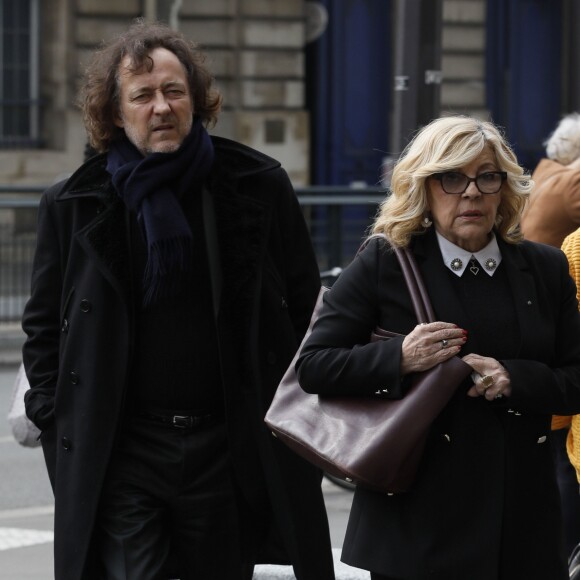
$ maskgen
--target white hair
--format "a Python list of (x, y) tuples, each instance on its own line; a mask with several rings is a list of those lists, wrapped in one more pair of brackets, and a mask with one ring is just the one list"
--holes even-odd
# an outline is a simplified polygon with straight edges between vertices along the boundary
[(568, 165), (580, 157), (580, 114), (576, 113), (572, 113), (565, 116), (551, 135), (545, 142), (547, 157), (564, 165)]

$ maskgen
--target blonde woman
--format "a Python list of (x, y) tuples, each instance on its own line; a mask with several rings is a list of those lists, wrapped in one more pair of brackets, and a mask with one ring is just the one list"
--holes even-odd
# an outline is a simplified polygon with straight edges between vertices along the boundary
[[(404, 397), (409, 376), (458, 355), (473, 368), (472, 378), (466, 380), (433, 424), (414, 488), (404, 494), (387, 495), (357, 488), (341, 557), (348, 564), (371, 571), (371, 580), (492, 580), (567, 579), (567, 566), (562, 552), (560, 507), (549, 442), (551, 413), (574, 413), (580, 411), (580, 323), (575, 288), (563, 253), (554, 248), (521, 240), (518, 223), (532, 184), (499, 130), (492, 124), (461, 116), (436, 119), (419, 131), (402, 155), (393, 172), (391, 195), (384, 202), (371, 233), (385, 234), (388, 240), (372, 239), (326, 295), (323, 311), (296, 365), (304, 390), (327, 395)], [(418, 326), (399, 264), (390, 246), (410, 246), (422, 272), (438, 321)], [(368, 337), (377, 325), (404, 336), (384, 342), (369, 343)]]

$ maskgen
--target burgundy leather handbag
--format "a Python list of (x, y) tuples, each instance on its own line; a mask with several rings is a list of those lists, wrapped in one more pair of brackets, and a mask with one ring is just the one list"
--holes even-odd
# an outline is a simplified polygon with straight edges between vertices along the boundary
[[(308, 394), (299, 385), (294, 366), (321, 310), (323, 294), (329, 289), (322, 287), (308, 330), (298, 351), (279, 385), (264, 421), (275, 436), (302, 457), (330, 474), (367, 488), (386, 493), (408, 492), (413, 483), (419, 466), (430, 425), (450, 399), (459, 385), (472, 371), (471, 367), (456, 356), (426, 371), (413, 374), (408, 392), (400, 399), (388, 399), (372, 397), (339, 397)], [(435, 317), (413, 253), (407, 249), (393, 248), (398, 258), (409, 289), (418, 322), (433, 322)], [(369, 341), (386, 340), (398, 335), (377, 327)]]

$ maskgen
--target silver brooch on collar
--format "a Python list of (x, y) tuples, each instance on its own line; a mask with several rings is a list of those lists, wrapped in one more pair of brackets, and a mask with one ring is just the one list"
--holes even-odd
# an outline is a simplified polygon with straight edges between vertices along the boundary
[(495, 270), (497, 264), (496, 260), (492, 258), (488, 258), (487, 260), (486, 258), (484, 265), (486, 269), (486, 270), (491, 271)]
[(462, 260), (458, 258), (456, 258), (452, 260), (450, 264), (452, 270), (457, 271), (461, 270), (461, 269), (463, 265)]

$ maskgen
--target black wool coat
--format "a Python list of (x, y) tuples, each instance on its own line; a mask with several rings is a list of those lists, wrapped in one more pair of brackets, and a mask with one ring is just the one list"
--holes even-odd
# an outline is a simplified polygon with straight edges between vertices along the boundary
[[(346, 563), (402, 580), (562, 580), (568, 576), (560, 538), (560, 507), (549, 442), (551, 414), (576, 414), (580, 409), (580, 321), (575, 287), (564, 255), (557, 249), (533, 243), (506, 244), (498, 239), (518, 321), (517, 357), (501, 361), (511, 377), (512, 395), (492, 402), (465, 395), (472, 383), (468, 378), (432, 426), (416, 482), (410, 491), (392, 496), (357, 488), (350, 516), (342, 557)], [(404, 396), (399, 370), (402, 338), (368, 344), (368, 337), (376, 325), (406, 335), (417, 323), (398, 261), (382, 240), (374, 241), (360, 254), (326, 295), (323, 311), (297, 363), (301, 386), (310, 393), (371, 395), (386, 386), (392, 398)], [(461, 354), (483, 354), (442, 259), (434, 232), (416, 238), (412, 246), (438, 320), (454, 323), (470, 332)], [(502, 321), (497, 319), (497, 332), (502, 333)]]
[[(128, 211), (113, 190), (105, 168), (106, 156), (97, 156), (82, 166), (71, 178), (46, 190), (40, 204), (37, 247), (33, 270), (31, 297), (24, 311), (23, 327), (28, 336), (23, 349), (24, 362), (31, 389), (26, 397), (27, 414), (42, 430), (42, 445), (55, 498), (55, 580), (88, 580), (94, 567), (92, 537), (101, 489), (123, 414), (134, 337), (131, 259)], [(313, 580), (334, 579), (328, 524), (320, 487), (321, 473), (283, 447), (269, 434), (262, 421), (279, 381), (293, 357), (307, 327), (320, 285), (318, 269), (303, 217), (288, 177), (277, 161), (232, 141), (214, 137), (215, 161), (206, 185), (212, 196), (216, 218), (222, 285), (217, 327), (226, 416), (237, 484), (257, 515), (272, 518), (285, 547), (272, 559), (265, 552), (264, 561), (291, 561), (300, 579)]]

